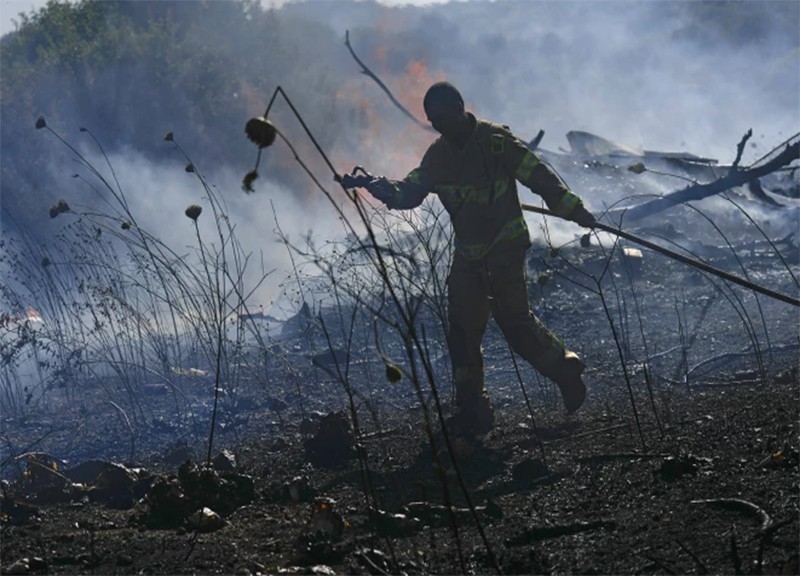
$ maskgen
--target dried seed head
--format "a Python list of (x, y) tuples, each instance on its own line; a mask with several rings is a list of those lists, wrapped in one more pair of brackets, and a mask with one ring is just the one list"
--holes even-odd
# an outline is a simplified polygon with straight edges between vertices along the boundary
[(256, 170), (247, 173), (243, 180), (242, 188), (246, 193), (250, 193), (254, 192), (253, 183), (258, 177), (258, 174)]
[(55, 204), (51, 207), (49, 212), (51, 218), (56, 218), (59, 214), (69, 212), (70, 210), (69, 206), (65, 200), (61, 199)]
[(588, 233), (581, 236), (580, 243), (581, 247), (582, 247), (586, 248), (591, 246), (591, 235), (592, 234)]
[(169, 131), (165, 134), (164, 139), (166, 141), (171, 142), (174, 140), (174, 136), (172, 131)]
[(128, 222), (127, 220), (122, 222), (121, 227), (123, 230), (127, 230), (130, 229), (131, 225), (130, 222)]
[(261, 148), (270, 146), (275, 140), (277, 132), (275, 126), (264, 117), (252, 118), (246, 123), (245, 131), (249, 139)]
[(646, 171), (647, 171), (647, 169), (645, 165), (641, 162), (636, 162), (630, 165), (629, 165), (627, 169), (632, 172), (638, 175)]
[(194, 163), (190, 163), (185, 167), (185, 171), (188, 173), (193, 173), (195, 172), (195, 168), (193, 164)]
[(389, 362), (387, 362), (385, 366), (386, 370), (386, 378), (390, 383), (394, 383), (399, 382), (402, 378), (402, 373), (399, 367)]
[(41, 260), (41, 265), (42, 267), (46, 267), (50, 265), (51, 263), (48, 257), (44, 256)]
[(194, 221), (196, 221), (200, 215), (202, 211), (202, 207), (196, 204), (192, 204), (186, 208), (185, 213), (186, 216)]
[(36, 129), (41, 129), (46, 127), (46, 122), (44, 117), (40, 116), (37, 120), (35, 125)]

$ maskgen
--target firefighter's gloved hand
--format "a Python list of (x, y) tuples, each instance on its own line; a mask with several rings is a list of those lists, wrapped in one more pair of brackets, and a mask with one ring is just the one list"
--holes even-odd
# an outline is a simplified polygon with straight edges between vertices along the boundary
[(395, 191), (394, 187), (386, 177), (377, 177), (370, 181), (365, 187), (370, 194), (377, 199), (386, 204), (392, 199)]
[(582, 203), (578, 203), (568, 218), (583, 227), (592, 228), (597, 220), (594, 215), (587, 210)]

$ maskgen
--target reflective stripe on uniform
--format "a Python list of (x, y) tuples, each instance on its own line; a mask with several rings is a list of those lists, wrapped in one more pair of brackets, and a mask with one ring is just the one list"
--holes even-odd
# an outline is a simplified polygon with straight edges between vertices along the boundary
[(490, 138), (490, 149), (491, 153), (495, 155), (501, 155), (504, 151), (505, 137), (501, 134), (492, 134)]
[(553, 211), (560, 216), (568, 217), (580, 201), (579, 197), (568, 190), (564, 192), (562, 197)]
[(502, 178), (498, 178), (489, 189), (485, 186), (446, 184), (437, 185), (434, 190), (440, 197), (445, 198), (454, 202), (484, 205), (488, 205), (489, 202), (490, 190), (493, 189), (494, 193), (491, 198), (495, 199), (500, 198), (508, 191), (509, 183), (507, 179)]
[(501, 229), (497, 236), (490, 243), (462, 244), (456, 237), (455, 247), (463, 256), (469, 260), (473, 260), (478, 259), (484, 256), (500, 241), (509, 240), (516, 238), (528, 233), (528, 228), (523, 216), (520, 216), (506, 223)]
[(524, 183), (530, 178), (534, 169), (539, 163), (539, 158), (528, 150), (515, 171), (516, 178)]

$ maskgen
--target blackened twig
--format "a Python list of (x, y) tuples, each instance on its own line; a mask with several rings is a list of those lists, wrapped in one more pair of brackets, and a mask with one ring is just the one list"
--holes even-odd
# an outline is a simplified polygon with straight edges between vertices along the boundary
[(430, 132), (434, 132), (433, 128), (425, 124), (418, 119), (401, 104), (395, 97), (390, 90), (381, 79), (366, 66), (363, 62), (355, 53), (350, 43), (349, 36), (349, 31), (347, 29), (345, 43), (351, 55), (361, 68), (361, 72), (376, 82), (379, 86), (387, 95), (393, 104), (397, 107), (418, 126), (423, 129)]

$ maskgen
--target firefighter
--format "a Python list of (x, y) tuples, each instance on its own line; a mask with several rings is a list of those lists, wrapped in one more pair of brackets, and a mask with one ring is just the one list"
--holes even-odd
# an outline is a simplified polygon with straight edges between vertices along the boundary
[(569, 350), (531, 311), (526, 283), (525, 252), (531, 244), (516, 187), (517, 180), (541, 196), (553, 212), (584, 227), (591, 227), (596, 219), (550, 167), (513, 135), (509, 128), (480, 119), (465, 110), (463, 98), (457, 89), (449, 82), (439, 82), (430, 87), (424, 98), (424, 109), (432, 126), (441, 136), (429, 147), (420, 164), (402, 180), (394, 181), (381, 177), (373, 179), (365, 188), (390, 209), (411, 209), (420, 205), (429, 192), (437, 194), (451, 218), (455, 237), (454, 255), (448, 278), (448, 341), (455, 385), (457, 410), (448, 423), (457, 433), (483, 435), (492, 429), (494, 412), (484, 385), (482, 339), (491, 313), (512, 349), (540, 372), (558, 384), (568, 413), (577, 410), (585, 399), (586, 389), (581, 376), (585, 366), (577, 354)]

